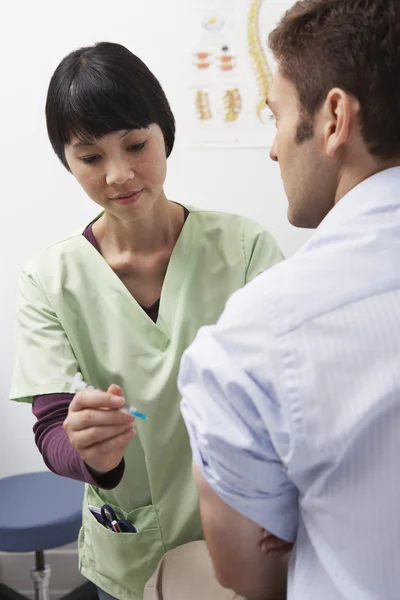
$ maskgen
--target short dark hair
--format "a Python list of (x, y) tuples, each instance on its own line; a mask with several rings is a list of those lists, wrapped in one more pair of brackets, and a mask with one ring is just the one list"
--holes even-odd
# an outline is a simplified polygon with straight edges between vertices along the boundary
[(302, 0), (288, 10), (276, 28), (269, 36), (269, 44), (278, 62), (280, 73), (295, 85), (300, 105), (306, 119), (313, 117), (332, 88), (337, 87), (354, 96), (360, 102), (362, 135), (370, 153), (382, 159), (396, 158), (400, 156), (400, 0)]
[(175, 120), (168, 101), (158, 80), (141, 60), (121, 44), (101, 42), (93, 46), (81, 48), (72, 52), (63, 59), (54, 72), (49, 85), (46, 104), (46, 118), (48, 135), (54, 151), (68, 170), (64, 149), (73, 135), (81, 139), (97, 139), (108, 133), (130, 129), (148, 128), (151, 124), (158, 124), (164, 136), (167, 157), (172, 152), (175, 138)]

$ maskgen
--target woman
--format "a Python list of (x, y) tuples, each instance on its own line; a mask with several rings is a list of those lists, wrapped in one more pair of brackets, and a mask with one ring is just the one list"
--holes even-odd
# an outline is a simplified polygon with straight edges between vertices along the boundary
[[(11, 398), (32, 403), (37, 421), (34, 428), (36, 442), (48, 467), (58, 474), (87, 482), (79, 547), (81, 572), (107, 594), (122, 600), (142, 599), (144, 586), (167, 550), (202, 538), (196, 493), (191, 474), (191, 454), (185, 428), (180, 415), (176, 377), (181, 356), (201, 326), (216, 322), (232, 292), (283, 257), (272, 237), (255, 223), (241, 217), (181, 205), (168, 200), (164, 192), (166, 161), (174, 146), (175, 122), (161, 85), (140, 59), (118, 44), (102, 43), (73, 52), (61, 61), (50, 82), (46, 107), (48, 135), (56, 154), (92, 200), (103, 208), (99, 216), (85, 228), (40, 253), (28, 263), (22, 275), (18, 307), (17, 356)], [(105, 503), (113, 508), (119, 519), (134, 524), (138, 532), (118, 533), (105, 527), (97, 513)], [(71, 394), (67, 379), (79, 373), (93, 388)], [(149, 418), (133, 424), (133, 417), (118, 410), (126, 400)]]

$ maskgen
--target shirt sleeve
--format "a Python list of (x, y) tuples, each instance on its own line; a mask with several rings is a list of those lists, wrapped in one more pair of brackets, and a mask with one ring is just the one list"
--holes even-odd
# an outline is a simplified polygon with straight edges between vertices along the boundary
[(69, 405), (73, 398), (73, 394), (51, 394), (34, 397), (32, 411), (37, 420), (33, 428), (36, 445), (40, 452), (47, 467), (53, 472), (59, 475), (81, 481), (103, 489), (114, 489), (120, 482), (124, 473), (125, 464), (123, 458), (119, 465), (110, 472), (100, 475), (87, 466), (80, 455), (71, 445), (66, 432), (63, 427), (63, 423), (67, 416)]
[(268, 231), (264, 229), (258, 224), (248, 220), (246, 226), (244, 240), (244, 247), (247, 267), (246, 272), (246, 284), (261, 273), (284, 260), (284, 256), (273, 236)]
[(290, 451), (290, 431), (274, 389), (272, 351), (273, 340), (264, 327), (259, 326), (258, 318), (263, 316), (263, 305), (254, 298), (257, 290), (250, 284), (233, 296), (217, 326), (202, 328), (182, 359), (178, 383), (182, 398), (181, 408), (190, 438), (194, 461), (215, 492), (230, 506), (274, 535), (289, 542), (294, 542), (297, 533), (298, 497), (295, 486), (288, 476), (283, 459)]
[(63, 379), (67, 375), (72, 377), (80, 370), (67, 336), (54, 310), (49, 301), (38, 277), (29, 270), (25, 270), (20, 279), (20, 285), (17, 303), (16, 356), (11, 386), (10, 399), (19, 401), (32, 402), (33, 396), (47, 394), (69, 392), (69, 384)]

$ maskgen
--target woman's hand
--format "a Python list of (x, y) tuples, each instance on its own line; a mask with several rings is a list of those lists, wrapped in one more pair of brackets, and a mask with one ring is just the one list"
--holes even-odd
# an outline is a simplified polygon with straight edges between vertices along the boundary
[(112, 384), (106, 392), (94, 389), (88, 389), (78, 392), (74, 397), (69, 407), (68, 415), (63, 425), (71, 444), (78, 452), (88, 467), (99, 473), (106, 473), (117, 467), (121, 462), (126, 447), (134, 435), (134, 417), (117, 410), (122, 407), (125, 401), (122, 390), (119, 386)]

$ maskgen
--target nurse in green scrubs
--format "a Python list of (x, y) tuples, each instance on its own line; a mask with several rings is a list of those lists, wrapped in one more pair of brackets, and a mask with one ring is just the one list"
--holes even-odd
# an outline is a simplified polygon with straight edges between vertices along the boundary
[[(36, 440), (49, 467), (60, 474), (87, 481), (79, 546), (81, 572), (109, 596), (124, 600), (141, 600), (144, 586), (166, 551), (202, 537), (196, 490), (191, 476), (191, 451), (179, 408), (180, 399), (176, 382), (180, 358), (200, 327), (216, 322), (232, 292), (283, 258), (272, 236), (259, 225), (243, 217), (192, 207), (189, 202), (172, 202), (164, 192), (167, 159), (174, 145), (175, 123), (170, 107), (158, 80), (138, 58), (119, 44), (102, 43), (70, 53), (57, 67), (49, 87), (46, 109), (49, 138), (57, 155), (91, 199), (103, 209), (92, 223), (40, 253), (29, 261), (22, 273), (18, 303), (17, 356), (11, 394), (13, 400), (38, 403), (46, 413), (45, 420), (37, 407)], [(87, 507), (100, 507), (107, 502), (119, 516), (136, 525), (138, 533), (118, 533), (105, 528)], [(78, 372), (93, 388), (71, 395), (65, 377), (73, 378)], [(148, 416), (148, 421), (136, 420), (119, 410), (125, 400)], [(65, 408), (60, 410), (60, 396)]]

